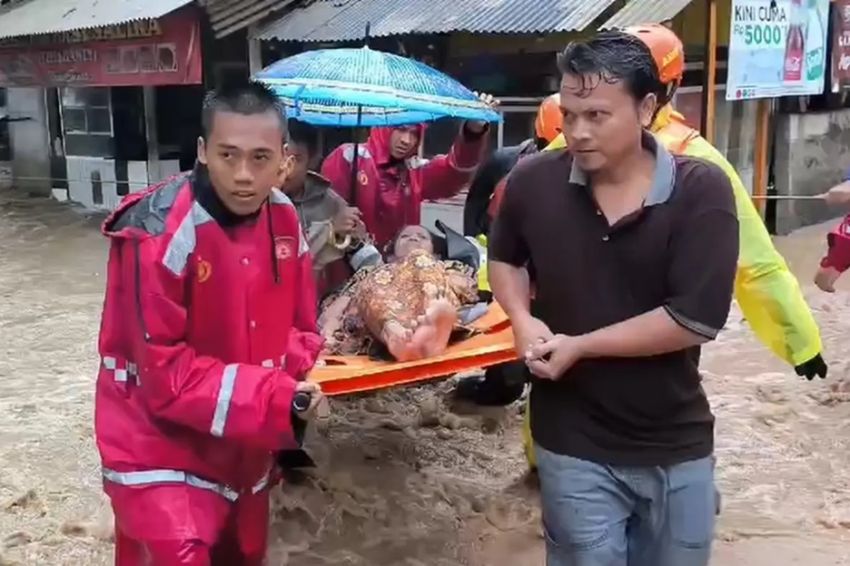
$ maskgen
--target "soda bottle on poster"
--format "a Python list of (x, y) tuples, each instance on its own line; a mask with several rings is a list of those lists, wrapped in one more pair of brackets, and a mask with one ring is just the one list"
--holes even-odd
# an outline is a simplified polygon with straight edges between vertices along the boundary
[(825, 74), (825, 51), (824, 46), (825, 34), (822, 17), (817, 0), (809, 0), (807, 13), (808, 17), (806, 29), (806, 39), (805, 44), (806, 48), (805, 63), (807, 81), (817, 81)]
[(789, 23), (784, 60), (784, 67), (783, 82), (798, 82), (802, 80), (803, 72), (803, 59), (805, 52), (805, 40), (803, 29), (805, 17), (805, 13), (803, 9), (802, 0), (791, 0), (791, 6)]

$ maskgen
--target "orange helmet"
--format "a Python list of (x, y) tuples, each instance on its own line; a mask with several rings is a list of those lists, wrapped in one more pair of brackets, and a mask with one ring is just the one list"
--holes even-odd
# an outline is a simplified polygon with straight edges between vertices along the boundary
[(660, 78), (663, 84), (668, 85), (672, 84), (677, 85), (682, 79), (685, 63), (684, 48), (682, 42), (672, 30), (660, 24), (646, 24), (627, 27), (624, 31), (638, 38), (648, 46), (658, 67)]
[(539, 107), (535, 122), (535, 133), (537, 138), (541, 138), (550, 143), (562, 132), (563, 116), (560, 107), (560, 96), (558, 92), (545, 98)]

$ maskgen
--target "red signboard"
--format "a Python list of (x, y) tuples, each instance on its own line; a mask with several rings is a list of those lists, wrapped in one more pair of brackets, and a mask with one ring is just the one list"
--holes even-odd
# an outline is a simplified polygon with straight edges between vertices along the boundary
[(201, 45), (200, 26), (196, 9), (190, 8), (175, 12), (156, 20), (141, 20), (105, 27), (29, 38), (28, 43), (11, 46), (0, 46), (0, 87), (115, 86), (140, 86), (198, 84), (202, 82)]

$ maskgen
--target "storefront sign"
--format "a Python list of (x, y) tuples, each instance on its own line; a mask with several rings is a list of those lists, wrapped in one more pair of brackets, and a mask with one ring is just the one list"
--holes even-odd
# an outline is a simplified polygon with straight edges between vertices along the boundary
[(200, 26), (196, 10), (188, 9), (169, 14), (158, 20), (140, 21), (94, 29), (53, 34), (31, 38), (26, 45), (19, 43), (15, 46), (0, 46), (0, 87), (29, 86), (55, 87), (60, 86), (143, 86), (189, 84), (200, 84), (202, 79)]
[(832, 49), (831, 62), (831, 91), (837, 92), (850, 87), (850, 0), (834, 0), (833, 15)]
[(733, 0), (732, 10), (726, 99), (732, 100), (820, 94), (824, 91), (825, 79), (829, 0)]
[(105, 41), (157, 37), (162, 35), (162, 30), (159, 20), (153, 19), (145, 19), (99, 27), (22, 37), (6, 38), (0, 40), (0, 47), (21, 47), (35, 45), (69, 44), (93, 41)]

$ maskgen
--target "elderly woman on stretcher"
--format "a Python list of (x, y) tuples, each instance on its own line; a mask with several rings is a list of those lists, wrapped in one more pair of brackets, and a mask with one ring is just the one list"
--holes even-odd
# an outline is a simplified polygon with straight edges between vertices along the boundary
[(422, 226), (411, 225), (404, 228), (388, 246), (385, 263), (360, 269), (342, 288), (325, 299), (320, 308), (319, 328), (326, 341), (325, 353), (331, 355), (368, 355), (378, 358), (391, 358), (398, 361), (411, 361), (441, 355), (453, 338), (467, 336), (472, 332), (465, 326), (485, 313), (488, 306), (479, 299), (476, 275), (480, 252), (471, 242), (442, 225), (437, 225), (446, 235), (445, 239), (439, 238)]

